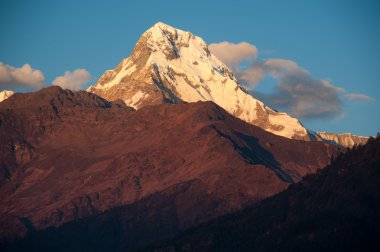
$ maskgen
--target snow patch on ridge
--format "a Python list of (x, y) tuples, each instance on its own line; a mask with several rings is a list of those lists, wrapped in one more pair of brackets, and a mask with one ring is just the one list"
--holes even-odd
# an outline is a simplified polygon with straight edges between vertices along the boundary
[(145, 98), (146, 98), (150, 95), (142, 92), (143, 91), (139, 91), (133, 95), (130, 99), (124, 100), (127, 105), (136, 109), (137, 109), (137, 106), (136, 106), (139, 102)]
[(1, 102), (7, 99), (15, 93), (12, 91), (4, 90), (0, 92), (0, 102)]

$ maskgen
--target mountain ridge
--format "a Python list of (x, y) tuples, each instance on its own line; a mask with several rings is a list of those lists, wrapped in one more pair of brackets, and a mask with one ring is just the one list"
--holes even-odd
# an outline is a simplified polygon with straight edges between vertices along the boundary
[(135, 204), (142, 199), (161, 192), (176, 185), (183, 184), (188, 186), (175, 188), (168, 196), (171, 204), (167, 211), (174, 211), (177, 222), (171, 222), (165, 207), (157, 218), (169, 221), (175, 230), (183, 229), (260, 200), (283, 190), (290, 184), (326, 165), (340, 150), (329, 143), (292, 140), (272, 134), (232, 116), (213, 102), (166, 104), (147, 106), (136, 111), (122, 104), (108, 101), (94, 94), (83, 91), (75, 92), (51, 86), (34, 93), (24, 94), (17, 93), (0, 104), (0, 151), (1, 155), (0, 212), (0, 237), (21, 237), (29, 234), (30, 230), (42, 230), (103, 213), (111, 208)]
[(345, 147), (351, 148), (355, 146), (356, 145), (362, 145), (366, 143), (368, 141), (369, 137), (367, 137), (355, 135), (351, 133), (341, 133), (321, 132), (317, 132), (318, 136), (322, 138), (325, 141), (331, 142)]

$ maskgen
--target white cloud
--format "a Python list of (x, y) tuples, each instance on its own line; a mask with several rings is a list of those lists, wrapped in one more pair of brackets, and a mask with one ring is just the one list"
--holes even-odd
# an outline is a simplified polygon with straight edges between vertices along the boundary
[(265, 70), (263, 66), (260, 62), (256, 62), (249, 68), (244, 71), (235, 70), (235, 75), (237, 76), (238, 80), (245, 84), (247, 87), (252, 88), (256, 87), (264, 78), (266, 74)]
[(43, 87), (45, 82), (45, 78), (43, 74), (40, 70), (33, 69), (29, 64), (24, 64), (22, 67), (18, 68), (0, 62), (0, 84), (2, 89), (13, 89), (21, 87), (33, 88), (34, 89), (39, 89)]
[(209, 46), (209, 50), (217, 57), (223, 62), (230, 67), (233, 68), (237, 67), (240, 62), (257, 58), (258, 52), (257, 48), (253, 45), (246, 42), (243, 42), (236, 44), (225, 41), (224, 42), (211, 44)]
[(264, 75), (268, 75), (277, 80), (274, 92), (267, 94), (252, 91), (255, 95), (269, 105), (288, 112), (297, 117), (314, 119), (317, 118), (337, 118), (343, 116), (342, 102), (338, 95), (345, 90), (334, 86), (328, 81), (315, 78), (306, 70), (302, 68), (292, 61), (283, 59), (269, 59), (257, 62), (246, 70), (252, 72), (257, 68), (264, 72)]
[(53, 85), (59, 86), (66, 89), (75, 90), (79, 90), (91, 80), (91, 76), (87, 70), (83, 69), (77, 69), (72, 72), (68, 71), (65, 72), (63, 76), (59, 76), (52, 82), (52, 86)]
[(352, 100), (358, 100), (371, 101), (375, 100), (373, 98), (367, 95), (363, 94), (351, 93), (347, 93), (349, 94), (345, 94), (344, 96)]

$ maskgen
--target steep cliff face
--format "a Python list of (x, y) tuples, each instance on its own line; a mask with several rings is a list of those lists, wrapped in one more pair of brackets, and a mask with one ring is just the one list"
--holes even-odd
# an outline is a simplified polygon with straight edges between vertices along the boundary
[(162, 23), (157, 23), (143, 34), (137, 43), (129, 58), (123, 59), (115, 69), (105, 72), (95, 85), (90, 87), (88, 91), (99, 95), (109, 100), (121, 99), (129, 106), (139, 109), (146, 106), (167, 103), (176, 103), (180, 101), (190, 102), (205, 101), (213, 101), (231, 114), (249, 123), (260, 127), (275, 134), (289, 138), (309, 140), (308, 132), (297, 119), (293, 118), (287, 114), (274, 111), (252, 96), (238, 83), (231, 70), (209, 51), (206, 43), (199, 37), (195, 36), (191, 33), (177, 29)]
[(318, 132), (318, 135), (325, 141), (331, 142), (342, 146), (351, 148), (355, 145), (361, 145), (365, 144), (368, 141), (369, 137), (359, 136), (354, 135), (350, 133), (345, 133), (341, 134), (326, 132)]

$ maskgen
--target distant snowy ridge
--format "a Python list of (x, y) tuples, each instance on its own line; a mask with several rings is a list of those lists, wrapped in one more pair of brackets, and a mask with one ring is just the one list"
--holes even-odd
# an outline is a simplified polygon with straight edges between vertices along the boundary
[(350, 133), (345, 133), (341, 134), (326, 132), (318, 132), (317, 134), (324, 140), (330, 142), (346, 147), (352, 147), (355, 145), (362, 145), (366, 143), (368, 141), (369, 137), (359, 136), (354, 135)]

